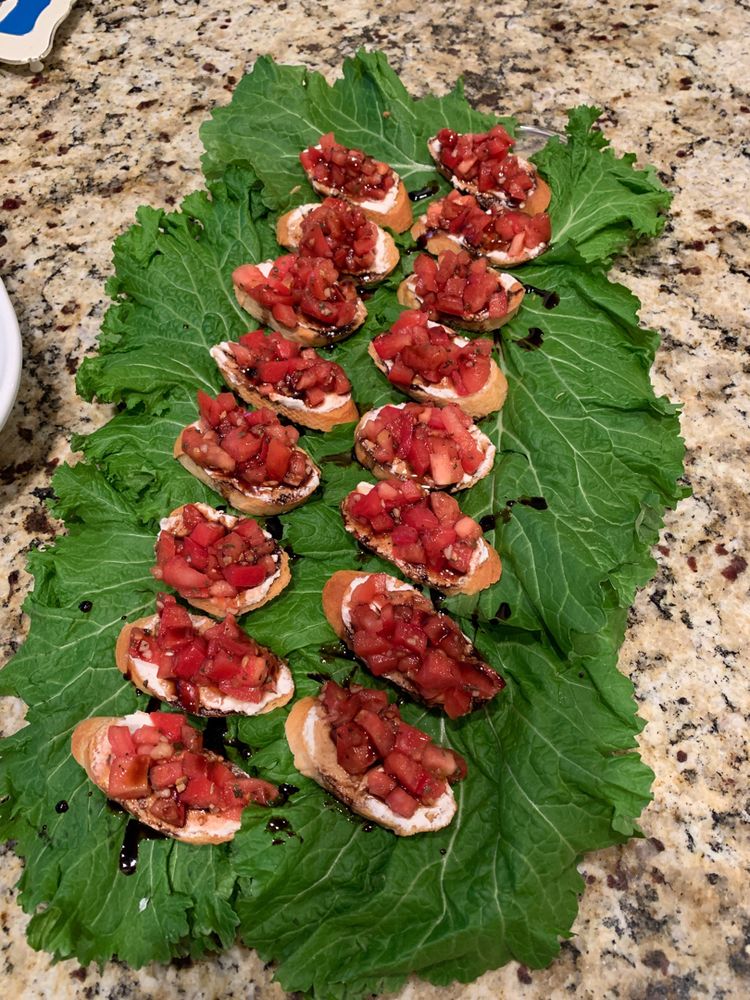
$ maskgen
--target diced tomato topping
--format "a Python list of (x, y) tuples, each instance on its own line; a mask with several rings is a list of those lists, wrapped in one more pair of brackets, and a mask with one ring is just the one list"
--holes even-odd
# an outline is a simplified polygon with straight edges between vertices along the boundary
[(466, 773), (465, 763), (460, 755), (434, 744), (429, 735), (403, 722), (397, 705), (388, 705), (384, 692), (376, 692), (354, 685), (344, 688), (329, 680), (320, 691), (319, 700), (330, 726), (331, 737), (336, 747), (338, 764), (350, 775), (361, 776), (369, 794), (386, 802), (393, 811), (402, 816), (410, 816), (422, 805), (434, 805), (447, 788), (446, 780), (452, 782), (462, 780)]
[(337, 329), (348, 327), (354, 320), (357, 307), (356, 286), (351, 278), (339, 279), (339, 272), (327, 257), (303, 257), (289, 254), (276, 259), (267, 275), (254, 265), (244, 265), (233, 272), (233, 282), (266, 309), (270, 310), (279, 324), (292, 330), (305, 318), (312, 319), (325, 326)]
[(108, 795), (112, 798), (127, 799), (144, 798), (150, 794), (150, 790), (148, 778), (149, 758), (144, 755), (132, 754), (114, 757), (110, 765), (108, 784)]
[(302, 256), (329, 258), (340, 273), (352, 275), (365, 275), (373, 270), (375, 263), (375, 252), (378, 236), (377, 226), (368, 220), (359, 208), (338, 198), (328, 197), (321, 204), (305, 215), (302, 221), (298, 252)]
[(510, 204), (523, 204), (536, 185), (536, 172), (532, 166), (521, 161), (509, 152), (514, 142), (502, 126), (496, 125), (488, 133), (476, 134), (469, 133), (459, 134), (447, 127), (436, 134), (440, 145), (439, 162), (453, 174), (459, 185), (473, 184), (480, 193), (490, 195)]
[(447, 384), (461, 397), (478, 392), (489, 380), (492, 341), (481, 338), (460, 345), (458, 335), (448, 328), (431, 323), (427, 311), (409, 310), (402, 314), (388, 332), (379, 335), (373, 342), (374, 349), (386, 365), (388, 380), (397, 385), (426, 387)]
[(406, 466), (406, 471), (399, 470), (399, 476), (410, 476), (431, 488), (440, 487), (460, 488), (465, 476), (473, 475), (482, 463), (490, 442), (482, 434), (478, 435), (470, 418), (455, 404), (439, 407), (409, 403), (398, 406), (387, 405), (366, 418), (360, 429), (360, 444), (371, 456), (375, 463), (388, 467), (398, 460)]
[[(504, 681), (480, 656), (450, 617), (436, 610), (417, 590), (394, 587), (396, 580), (383, 574), (372, 574), (347, 596), (350, 622), (347, 633), (347, 642), (375, 676), (386, 676), (397, 684), (401, 681), (428, 705), (440, 706), (452, 717), (465, 714), (496, 695), (504, 686)], [(421, 759), (422, 741), (427, 737), (402, 723), (396, 738), (395, 749), (417, 760)], [(366, 731), (373, 746), (380, 748), (386, 745), (369, 727), (369, 716), (367, 724), (356, 717), (355, 722)], [(450, 529), (439, 528), (437, 534)]]
[[(158, 627), (151, 632), (141, 629), (132, 631), (129, 653), (134, 658), (146, 659), (159, 666), (158, 675), (162, 678), (174, 678), (176, 699), (187, 711), (198, 711), (201, 705), (201, 689), (256, 704), (269, 692), (274, 690), (282, 661), (239, 628), (231, 613), (222, 621), (200, 631), (194, 626), (188, 614), (177, 605), (174, 596), (162, 594), (157, 597)], [(169, 713), (152, 713), (152, 723), (157, 728), (143, 727), (144, 737), (161, 732), (172, 742), (181, 739), (186, 717)], [(239, 586), (253, 586), (252, 580), (264, 579), (264, 572), (259, 566), (231, 564), (228, 569), (230, 577), (235, 574)], [(188, 625), (177, 629), (174, 624), (181, 622), (183, 614)], [(136, 745), (142, 737), (140, 729), (132, 738)]]
[[(181, 442), (185, 453), (202, 468), (231, 476), (243, 485), (259, 486), (265, 484), (298, 487), (312, 476), (312, 465), (306, 453), (297, 447), (299, 432), (291, 426), (282, 425), (273, 411), (265, 408), (250, 412), (236, 407), (217, 423), (213, 424), (202, 421), (200, 427), (188, 427), (182, 432)], [(291, 450), (290, 459), (285, 465), (278, 461), (279, 450), (272, 451), (272, 462), (269, 468), (268, 460), (269, 447), (273, 440)]]
[(237, 343), (229, 343), (229, 349), (244, 377), (261, 395), (268, 396), (275, 394), (303, 400), (306, 406), (313, 408), (318, 406), (330, 395), (348, 395), (351, 391), (351, 385), (343, 369), (336, 363), (323, 358), (312, 348), (306, 348), (287, 339), (276, 331), (266, 335), (259, 330), (244, 335)]
[[(182, 509), (174, 527), (161, 530), (157, 541), (156, 552), (157, 565), (151, 570), (153, 575), (176, 589), (184, 598), (233, 598), (242, 590), (257, 586), (279, 571), (279, 545), (251, 518), (229, 518), (204, 505), (186, 505)], [(192, 635), (192, 627), (188, 613), (173, 602), (162, 610), (161, 627), (165, 634), (178, 628), (169, 616), (182, 615), (179, 626)], [(200, 571), (194, 568), (198, 561)]]
[(440, 254), (437, 263), (427, 255), (423, 254), (416, 258), (414, 269), (414, 293), (420, 304), (420, 309), (431, 320), (439, 319), (441, 315), (466, 320), (473, 320), (501, 317), (507, 313), (508, 298), (498, 273), (489, 268), (486, 258), (473, 259), (465, 250), (454, 251), (446, 250)]
[(470, 252), (483, 254), (502, 252), (512, 258), (520, 256), (524, 250), (531, 250), (549, 243), (551, 236), (550, 217), (544, 212), (532, 216), (493, 202), (484, 209), (473, 195), (452, 191), (446, 198), (430, 204), (426, 218), (427, 229), (431, 232), (443, 231), (459, 240)]
[(359, 150), (346, 148), (335, 141), (333, 133), (328, 133), (320, 138), (317, 144), (309, 147), (300, 154), (301, 163), (312, 182), (355, 200), (382, 200), (396, 183), (395, 173), (388, 165), (376, 160)]
[(108, 736), (110, 744), (114, 753), (118, 756), (132, 755), (136, 753), (136, 748), (129, 729), (125, 726), (110, 726), (108, 732)]

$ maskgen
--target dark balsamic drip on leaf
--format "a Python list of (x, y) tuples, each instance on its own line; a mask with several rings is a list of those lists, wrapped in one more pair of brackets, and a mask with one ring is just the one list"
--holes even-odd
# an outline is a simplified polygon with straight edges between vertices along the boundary
[(362, 828), (363, 832), (367, 833), (371, 832), (376, 828), (376, 824), (372, 821), (368, 821), (362, 824)]
[(539, 349), (542, 345), (544, 337), (544, 333), (539, 327), (532, 327), (528, 329), (528, 335), (513, 342), (522, 349), (526, 351), (531, 351)]
[(551, 309), (559, 305), (560, 300), (559, 295), (556, 291), (552, 290), (542, 289), (530, 284), (524, 284), (524, 288), (527, 293), (538, 295), (542, 300), (542, 305), (547, 309)]
[[(319, 654), (322, 662), (327, 664), (339, 659), (356, 660), (355, 654), (341, 641), (322, 645), (319, 649)], [(307, 675), (316, 679), (316, 676), (309, 674)], [(327, 675), (325, 679), (331, 679)]]
[(534, 496), (532, 497), (522, 497), (507, 501), (507, 507), (510, 508), (517, 504), (530, 507), (536, 510), (544, 510), (548, 509), (548, 505), (544, 497)]
[(251, 746), (236, 738), (225, 738), (223, 741), (223, 746), (235, 749), (243, 760), (247, 760), (251, 758), (255, 751)]
[(471, 613), (470, 619), (472, 626), (475, 630), (478, 628), (480, 619), (479, 614), (477, 610), (476, 610)]
[[(307, 674), (308, 678), (320, 684), (332, 679), (330, 674), (325, 672), (312, 672)], [(329, 660), (323, 662), (331, 662)]]
[(274, 801), (274, 805), (278, 807), (285, 806), (291, 796), (299, 792), (299, 788), (291, 784), (283, 783), (278, 786), (279, 794), (278, 798)]
[(159, 711), (161, 708), (161, 703), (159, 699), (153, 696), (151, 696), (144, 710), (148, 713)]
[(290, 563), (294, 563), (302, 557), (296, 553), (291, 545), (285, 545), (283, 547), (288, 556)]
[(157, 831), (135, 819), (131, 818), (126, 825), (119, 857), (118, 867), (121, 874), (128, 876), (132, 875), (136, 872), (138, 860), (140, 841), (145, 840), (161, 840), (166, 839), (166, 835)]
[(355, 459), (353, 450), (348, 450), (326, 456), (321, 459), (321, 464), (333, 464), (342, 467), (349, 467), (354, 463)]
[(371, 298), (375, 291), (370, 287), (366, 285), (358, 285), (356, 289), (357, 294), (361, 300), (365, 301)]
[(55, 808), (55, 812), (59, 814), (63, 814), (69, 810), (69, 803), (65, 800), (61, 800), (56, 803)]
[(441, 609), (446, 599), (446, 595), (443, 594), (435, 588), (429, 588), (429, 593), (430, 599), (437, 610)]
[(491, 513), (482, 517), (478, 522), (483, 532), (487, 532), (493, 530), (496, 526), (497, 519), (500, 515), (500, 511), (496, 513)]
[(285, 834), (287, 838), (297, 837), (301, 844), (304, 839), (294, 831), (289, 820), (282, 816), (272, 816), (266, 825), (265, 830), (270, 833), (281, 833)]
[(203, 748), (220, 755), (224, 755), (225, 744), (227, 740), (226, 736), (227, 722), (226, 718), (222, 717), (210, 717), (203, 731)]
[(273, 538), (277, 540), (281, 538), (283, 533), (283, 526), (278, 516), (274, 515), (266, 518), (263, 527)]
[(416, 203), (426, 199), (436, 194), (439, 188), (439, 183), (435, 180), (422, 188), (411, 191), (408, 192), (408, 196), (411, 201)]
[(364, 565), (372, 555), (360, 542), (357, 542), (357, 554), (356, 552), (355, 560), (358, 566)]
[(285, 842), (283, 838), (274, 838), (272, 841), (272, 846), (276, 846), (284, 844), (286, 841)]
[(503, 601), (499, 606), (493, 620), (498, 620), (503, 621), (507, 620), (511, 615), (511, 609), (509, 604)]
[(92, 601), (88, 600), (84, 600), (79, 603), (78, 607), (81, 612), (86, 613), (90, 612), (93, 606)]

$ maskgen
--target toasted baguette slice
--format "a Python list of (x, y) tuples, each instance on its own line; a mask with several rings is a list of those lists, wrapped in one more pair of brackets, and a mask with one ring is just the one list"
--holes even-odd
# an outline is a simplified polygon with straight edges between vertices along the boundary
[(486, 207), (493, 202), (515, 208), (529, 215), (534, 215), (547, 209), (551, 200), (551, 190), (545, 181), (540, 177), (536, 168), (533, 164), (519, 156), (516, 157), (520, 165), (536, 183), (530, 194), (523, 203), (516, 202), (508, 197), (503, 191), (495, 191), (481, 192), (475, 182), (462, 180), (440, 162), (440, 151), (441, 145), (436, 136), (428, 140), (428, 149), (439, 171), (456, 189), (474, 195), (480, 203)]
[[(229, 614), (239, 616), (264, 605), (281, 593), (291, 581), (288, 553), (279, 546), (277, 550), (278, 558), (278, 571), (256, 587), (241, 590), (234, 598), (220, 597), (191, 597), (181, 594), (185, 600), (193, 606), (218, 618), (222, 618)], [(184, 525), (183, 505), (172, 512), (160, 521), (160, 532), (164, 531), (181, 537), (189, 533)], [(220, 523), (231, 530), (238, 522), (240, 518), (215, 509), (204, 503), (193, 503), (208, 520)], [(264, 535), (270, 540), (270, 533), (263, 531)]]
[[(399, 262), (399, 252), (391, 235), (375, 223), (378, 231), (373, 270), (369, 272), (342, 271), (341, 274), (347, 274), (355, 278), (359, 284), (373, 284), (384, 280), (393, 270)], [(319, 203), (309, 203), (298, 207), (281, 216), (277, 222), (276, 237), (279, 244), (294, 251), (298, 249), (301, 240), (303, 219), (312, 211), (319, 207)]]
[(222, 342), (211, 348), (209, 352), (219, 368), (228, 386), (247, 402), (257, 407), (267, 407), (279, 413), (293, 423), (317, 430), (327, 431), (340, 424), (357, 421), (359, 414), (350, 393), (343, 395), (328, 394), (326, 399), (322, 405), (314, 408), (308, 406), (300, 399), (278, 393), (262, 394), (247, 380), (231, 352), (229, 342)]
[[(115, 652), (116, 664), (121, 673), (138, 688), (163, 701), (187, 711), (178, 699), (176, 687), (172, 680), (158, 677), (158, 665), (130, 655), (130, 642), (133, 629), (140, 628), (151, 634), (158, 628), (159, 614), (142, 618), (124, 626), (118, 637)], [(287, 703), (294, 695), (294, 682), (289, 668), (285, 662), (281, 661), (274, 684), (274, 689), (267, 692), (259, 703), (249, 702), (224, 695), (218, 690), (197, 686), (199, 706), (192, 714), (209, 717), (214, 716), (224, 717), (230, 714), (248, 716), (265, 714)], [(191, 622), (201, 635), (217, 623), (206, 617), (191, 615)]]
[[(500, 557), (496, 550), (482, 537), (478, 542), (469, 573), (460, 577), (438, 573), (426, 566), (407, 562), (394, 556), (392, 537), (374, 535), (369, 527), (358, 523), (348, 514), (342, 500), (341, 509), (345, 528), (351, 534), (364, 546), (395, 565), (405, 576), (419, 584), (436, 589), (447, 595), (463, 594), (472, 595), (492, 585), (500, 579), (502, 568)], [(373, 487), (371, 483), (360, 482), (356, 488), (359, 493), (368, 494)]]
[[(497, 329), (509, 322), (517, 313), (523, 300), (525, 293), (523, 285), (511, 275), (499, 272), (500, 280), (508, 295), (508, 310), (505, 315), (495, 318), (490, 318), (488, 310), (475, 314), (468, 318), (451, 316), (446, 318), (446, 322), (456, 323), (463, 329), (474, 331), (488, 331)], [(415, 289), (417, 280), (417, 276), (413, 274), (400, 283), (397, 294), (398, 301), (403, 305), (413, 309), (424, 309), (423, 301), (417, 296)], [(451, 246), (451, 250), (455, 253), (455, 246)]]
[(424, 216), (415, 222), (411, 229), (411, 235), (417, 242), (424, 240), (418, 245), (423, 246), (431, 253), (437, 255), (447, 250), (455, 252), (457, 248), (465, 250), (474, 256), (485, 256), (489, 262), (498, 267), (516, 267), (537, 257), (548, 249), (548, 243), (541, 243), (534, 247), (524, 249), (519, 253), (512, 256), (507, 252), (498, 250), (484, 251), (478, 250), (464, 240), (459, 235), (440, 230), (428, 229)]
[(421, 806), (409, 820), (397, 815), (381, 800), (367, 793), (365, 776), (351, 775), (338, 764), (336, 749), (330, 734), (330, 727), (316, 698), (306, 697), (295, 703), (286, 721), (285, 727), (287, 740), (294, 756), (295, 767), (305, 776), (315, 781), (345, 803), (352, 811), (389, 829), (401, 837), (434, 831), (449, 825), (457, 809), (453, 791), (449, 786), (433, 807)]
[(332, 188), (313, 179), (308, 172), (307, 176), (314, 190), (320, 195), (336, 197), (349, 202), (359, 208), (366, 217), (380, 226), (389, 228), (398, 233), (405, 232), (411, 225), (413, 221), (412, 205), (403, 182), (395, 171), (393, 173), (397, 182), (384, 199), (378, 200), (357, 199), (338, 189)]
[[(448, 377), (440, 383), (432, 384), (421, 382), (413, 382), (408, 386), (392, 383), (400, 391), (418, 401), (443, 405), (454, 403), (472, 417), (478, 419), (501, 409), (506, 399), (508, 386), (506, 377), (494, 360), (490, 358), (490, 375), (483, 388), (474, 393), (463, 396), (456, 393)], [(368, 351), (377, 368), (387, 376), (392, 363), (380, 358), (372, 342), (368, 346)], [(462, 347), (468, 341), (455, 333), (454, 337)]]
[[(371, 444), (362, 437), (361, 430), (364, 424), (378, 413), (382, 407), (378, 407), (364, 414), (354, 430), (355, 454), (358, 461), (379, 479), (398, 478), (412, 478), (427, 489), (446, 489), (450, 493), (469, 488), (492, 471), (496, 449), (490, 440), (478, 427), (474, 426), (470, 432), (484, 453), (484, 460), (473, 474), (465, 474), (459, 482), (446, 487), (439, 486), (427, 476), (419, 478), (404, 472), (402, 460), (397, 458), (391, 465), (383, 465), (375, 460)], [(409, 404), (385, 404), (400, 407)]]
[[(347, 624), (350, 596), (355, 587), (374, 574), (351, 571), (336, 571), (325, 584), (322, 593), (322, 607), (327, 620), (337, 635), (347, 646), (351, 648), (351, 633)], [(379, 676), (404, 690), (418, 701), (434, 706), (435, 702), (428, 702), (422, 696), (418, 688), (409, 677), (399, 672), (386, 672)], [(391, 591), (407, 591), (416, 595), (416, 600), (428, 608), (432, 609), (432, 603), (416, 588), (393, 577), (386, 575), (386, 590)], [(482, 661), (481, 671), (500, 683), (499, 691), (505, 686), (504, 680), (488, 665)], [(474, 698), (471, 710), (485, 703), (486, 699)], [(472, 641), (461, 633), (470, 645)]]
[[(366, 307), (360, 298), (357, 299), (355, 318), (351, 323), (343, 327), (325, 326), (308, 317), (301, 316), (296, 326), (291, 328), (283, 325), (275, 319), (271, 310), (264, 307), (239, 285), (233, 275), (233, 283), (237, 300), (242, 308), (264, 326), (276, 330), (292, 340), (307, 346), (322, 346), (340, 341), (348, 337), (365, 322), (367, 315)], [(268, 274), (274, 261), (266, 261), (256, 266), (262, 275)]]
[[(221, 495), (235, 508), (249, 514), (265, 516), (283, 513), (302, 505), (312, 494), (320, 483), (320, 470), (307, 455), (312, 468), (312, 472), (307, 482), (295, 488), (278, 485), (253, 487), (234, 478), (212, 470), (206, 469), (194, 462), (184, 451), (182, 445), (183, 430), (178, 436), (173, 451), (174, 457), (193, 475)], [(200, 420), (190, 426), (200, 427)]]
[[(124, 717), (95, 717), (82, 722), (74, 729), (71, 740), (71, 748), (74, 759), (84, 768), (91, 781), (107, 796), (108, 792), (110, 766), (112, 757), (108, 737), (109, 726), (127, 726), (132, 732), (144, 725), (150, 725), (149, 715), (143, 712), (136, 712)], [(230, 841), (241, 826), (241, 821), (213, 814), (208, 811), (188, 807), (185, 826), (177, 828), (154, 816), (147, 811), (146, 805), (152, 801), (153, 797), (142, 799), (121, 799), (117, 800), (131, 815), (150, 827), (172, 838), (192, 844), (212, 844)], [(209, 751), (202, 751), (211, 760), (223, 763), (239, 777), (249, 777), (246, 773), (228, 760)]]

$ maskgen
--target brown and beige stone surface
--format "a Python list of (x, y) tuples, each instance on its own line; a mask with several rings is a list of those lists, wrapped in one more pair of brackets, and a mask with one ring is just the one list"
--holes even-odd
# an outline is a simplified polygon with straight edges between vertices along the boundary
[[(493, 2), (268, 2), (223, 4), (217, 0), (102, 2), (83, 0), (63, 27), (43, 72), (0, 68), (0, 272), (19, 315), (26, 361), (18, 402), (0, 438), (0, 495), (3, 507), (0, 595), (3, 602), (0, 659), (12, 655), (28, 627), (20, 606), (32, 582), (24, 567), (28, 550), (51, 541), (57, 527), (44, 509), (52, 470), (69, 456), (70, 433), (89, 431), (109, 418), (107, 408), (84, 403), (74, 395), (74, 372), (97, 338), (113, 237), (130, 223), (139, 204), (170, 205), (200, 185), (198, 126), (262, 52), (330, 74), (361, 45), (383, 48), (412, 92), (442, 91), (463, 73), (469, 98), (483, 109), (518, 113), (523, 121), (562, 127), (565, 107), (585, 101), (604, 107), (603, 125), (616, 148), (655, 164), (676, 198), (665, 234), (621, 258), (613, 273), (642, 299), (642, 319), (664, 337), (653, 375), (657, 390), (682, 403), (691, 497), (670, 514), (657, 552), (658, 574), (636, 599), (619, 666), (633, 678), (646, 727), (640, 741), (644, 758), (655, 771), (654, 801), (642, 818), (645, 839), (585, 858), (580, 866), (588, 884), (572, 936), (551, 968), (539, 972), (512, 965), (468, 985), (436, 990), (414, 980), (400, 993), (401, 1000), (595, 998), (737, 1000), (750, 995), (750, 907), (748, 903), (748, 640), (750, 462), (748, 458), (748, 206), (750, 17), (745, 6), (725, 0), (630, 3), (536, 0)], [(25, 944), (25, 918), (11, 892), (22, 866), (9, 851), (4, 858), (0, 961), (8, 997), (280, 998), (284, 995), (257, 957), (241, 948), (193, 965), (152, 966), (136, 973), (115, 962), (101, 972), (70, 961), (55, 965)], [(22, 707), (7, 700), (2, 718), (6, 733), (21, 725)]]

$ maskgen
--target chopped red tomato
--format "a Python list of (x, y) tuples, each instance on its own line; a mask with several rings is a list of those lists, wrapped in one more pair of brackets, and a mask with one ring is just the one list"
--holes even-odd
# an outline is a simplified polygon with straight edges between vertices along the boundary
[(321, 137), (317, 145), (309, 147), (299, 155), (303, 168), (313, 182), (357, 200), (382, 200), (396, 183), (395, 173), (388, 165), (376, 160), (359, 150), (346, 148), (335, 141), (333, 132)]
[(445, 251), (439, 255), (437, 262), (430, 255), (422, 254), (416, 258), (414, 269), (414, 292), (420, 303), (420, 307), (433, 321), (443, 315), (461, 320), (503, 317), (508, 311), (508, 296), (497, 272), (490, 269), (485, 258), (474, 259), (464, 250), (456, 252)]
[(469, 416), (453, 403), (443, 407), (427, 406), (415, 403), (408, 403), (398, 406), (388, 405), (373, 413), (360, 427), (361, 443), (377, 464), (389, 466), (398, 461), (406, 466), (405, 472), (399, 469), (399, 475), (412, 477), (431, 487), (455, 486), (477, 471), (484, 460), (489, 441), (480, 437), (481, 445), (473, 433), (474, 426)]
[[(221, 622), (199, 631), (172, 595), (159, 594), (157, 598), (158, 627), (150, 632), (137, 627), (131, 630), (129, 653), (134, 659), (145, 660), (158, 666), (158, 677), (175, 680), (176, 698), (187, 711), (196, 711), (201, 707), (200, 690), (253, 703), (259, 702), (265, 694), (274, 689), (282, 661), (266, 648), (261, 646), (239, 628), (231, 613)], [(173, 742), (181, 738), (186, 717), (167, 713), (154, 713), (153, 723), (156, 729), (145, 727), (145, 738), (158, 731)], [(175, 620), (177, 611), (184, 613), (188, 623), (187, 627), (173, 628), (168, 622)], [(236, 572), (258, 573), (257, 566), (235, 567)], [(131, 737), (138, 744), (140, 730)], [(115, 734), (116, 740), (125, 738)]]
[(436, 135), (440, 145), (439, 162), (455, 176), (460, 184), (474, 183), (480, 192), (502, 195), (508, 202), (523, 203), (535, 187), (535, 169), (523, 163), (509, 151), (514, 142), (502, 126), (496, 125), (489, 132), (480, 134), (459, 134), (448, 128), (443, 129)]
[(404, 723), (395, 704), (388, 705), (387, 695), (355, 685), (344, 689), (332, 681), (326, 681), (319, 695), (319, 700), (331, 729), (331, 738), (336, 748), (338, 764), (350, 775), (362, 776), (369, 794), (386, 802), (397, 815), (409, 817), (421, 806), (434, 805), (447, 789), (446, 781), (453, 782), (463, 779), (467, 773), (464, 758), (452, 750), (435, 745), (428, 734)]
[(378, 237), (377, 226), (368, 220), (360, 209), (338, 198), (328, 197), (317, 207), (305, 215), (302, 221), (298, 252), (302, 256), (329, 258), (340, 273), (352, 275), (365, 275), (374, 270), (376, 245)]
[(409, 386), (416, 384), (428, 387), (447, 382), (457, 395), (462, 397), (477, 392), (486, 385), (490, 375), (491, 340), (481, 338), (470, 340), (462, 345), (453, 331), (430, 322), (428, 313), (417, 310), (407, 310), (388, 331), (374, 338), (373, 345), (378, 355), (386, 364), (388, 378), (393, 384)]
[(328, 257), (304, 257), (288, 254), (275, 259), (268, 274), (255, 265), (243, 265), (233, 271), (233, 282), (265, 308), (271, 310), (276, 320), (284, 327), (294, 329), (303, 317), (310, 318), (325, 326), (340, 329), (349, 326), (354, 320), (357, 307), (357, 293), (353, 280), (349, 278), (339, 279), (339, 273)]
[[(210, 397), (199, 391), (199, 404), (203, 418), (199, 427), (188, 427), (182, 433), (182, 446), (186, 454), (201, 467), (230, 476), (244, 484), (255, 486), (266, 484), (299, 487), (312, 476), (312, 465), (306, 453), (297, 447), (299, 432), (293, 427), (281, 424), (274, 412), (266, 408), (250, 411), (239, 408), (231, 394), (221, 394), (231, 398), (236, 405), (217, 411)], [(269, 470), (267, 462), (270, 442), (275, 440), (291, 450), (291, 457), (279, 479), (274, 477), (279, 474), (279, 465)]]
[[(376, 676), (386, 675), (397, 684), (402, 677), (424, 703), (440, 707), (452, 718), (465, 714), (496, 695), (504, 686), (504, 681), (481, 657), (450, 616), (437, 611), (417, 590), (388, 587), (396, 580), (383, 574), (372, 574), (352, 591), (348, 598), (350, 619), (347, 637), (353, 650)], [(424, 734), (402, 725), (394, 749), (421, 760), (420, 746)]]

